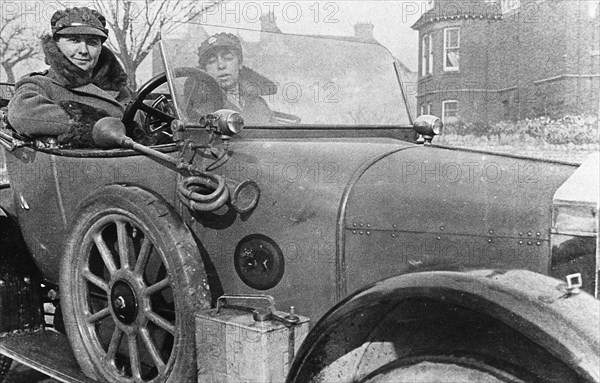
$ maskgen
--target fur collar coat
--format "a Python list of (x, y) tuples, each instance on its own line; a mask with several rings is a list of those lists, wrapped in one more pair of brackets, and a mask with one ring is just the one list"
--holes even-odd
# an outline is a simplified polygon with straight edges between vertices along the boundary
[(92, 147), (91, 131), (94, 124), (99, 119), (108, 116), (122, 118), (125, 104), (131, 100), (132, 93), (127, 86), (127, 75), (113, 53), (107, 47), (102, 47), (98, 62), (92, 73), (86, 73), (68, 60), (58, 47), (55, 40), (48, 34), (41, 39), (46, 62), (50, 67), (46, 72), (29, 74), (17, 82), (14, 96), (9, 103), (8, 119), (13, 128), (22, 134), (37, 138), (51, 136), (57, 137), (59, 144), (75, 147)]

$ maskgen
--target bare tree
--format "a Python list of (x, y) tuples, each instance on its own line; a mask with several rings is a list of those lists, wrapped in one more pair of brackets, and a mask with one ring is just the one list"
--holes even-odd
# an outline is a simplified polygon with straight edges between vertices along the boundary
[(18, 63), (28, 59), (36, 58), (41, 56), (41, 51), (38, 43), (41, 33), (38, 32), (22, 23), (20, 13), (0, 18), (0, 64), (6, 74), (7, 80), (10, 84), (15, 82), (15, 75), (13, 69)]
[(191, 0), (94, 0), (96, 9), (106, 17), (108, 26), (113, 34), (107, 44), (115, 53), (121, 61), (129, 77), (129, 86), (136, 88), (136, 70), (159, 40), (161, 32), (169, 32), (180, 22), (190, 21), (209, 9), (220, 4), (222, 0), (208, 2)]

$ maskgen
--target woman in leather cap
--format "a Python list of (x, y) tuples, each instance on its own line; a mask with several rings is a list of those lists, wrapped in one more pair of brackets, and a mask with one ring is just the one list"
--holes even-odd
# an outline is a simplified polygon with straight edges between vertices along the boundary
[(108, 35), (105, 18), (99, 12), (83, 7), (79, 8), (75, 7), (55, 12), (51, 20), (52, 35), (42, 36), (42, 45), (45, 55), (45, 61), (51, 67), (44, 72), (28, 74), (17, 82), (14, 96), (8, 105), (8, 119), (12, 127), (21, 134), (35, 138), (46, 137), (55, 137), (60, 145), (74, 147), (93, 147), (91, 132), (95, 121), (108, 116), (122, 118), (124, 106), (132, 97), (132, 93), (127, 86), (127, 75), (113, 53), (102, 45), (106, 40)]
[(208, 38), (201, 43), (198, 52), (200, 68), (206, 71), (219, 85), (223, 94), (224, 108), (236, 110), (241, 113), (246, 124), (268, 124), (272, 122), (273, 114), (266, 102), (261, 96), (272, 94), (276, 88), (275, 84), (256, 72), (242, 65), (243, 61), (242, 45), (238, 37), (230, 33), (218, 33)]

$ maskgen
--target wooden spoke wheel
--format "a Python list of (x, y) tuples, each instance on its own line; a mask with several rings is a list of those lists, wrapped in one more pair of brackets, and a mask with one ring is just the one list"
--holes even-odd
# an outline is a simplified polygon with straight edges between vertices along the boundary
[(70, 236), (61, 267), (61, 298), (66, 331), (79, 364), (87, 375), (108, 382), (179, 382), (193, 380), (196, 372), (195, 349), (194, 313), (198, 307), (208, 307), (210, 299), (204, 270), (192, 235), (172, 208), (161, 198), (139, 188), (113, 185), (105, 188), (84, 203)]

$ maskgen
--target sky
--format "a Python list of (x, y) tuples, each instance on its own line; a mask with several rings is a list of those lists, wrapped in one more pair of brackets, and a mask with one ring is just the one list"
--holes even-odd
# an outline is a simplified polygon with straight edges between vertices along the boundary
[(358, 23), (372, 23), (374, 27), (374, 37), (385, 46), (411, 69), (416, 71), (418, 59), (418, 32), (410, 28), (425, 10), (426, 1), (411, 0), (395, 1), (360, 1), (356, 0), (326, 1), (302, 0), (300, 1), (261, 1), (227, 2), (208, 12), (205, 18), (206, 22), (213, 24), (219, 23), (244, 25), (251, 28), (260, 26), (258, 19), (259, 12), (265, 13), (272, 12), (280, 29), (286, 33), (335, 35), (350, 36), (354, 35), (354, 25)]
[[(259, 15), (272, 12), (280, 29), (285, 33), (316, 34), (350, 36), (354, 35), (354, 24), (368, 22), (374, 24), (374, 37), (412, 70), (416, 70), (418, 63), (418, 33), (411, 29), (411, 25), (416, 21), (425, 10), (426, 0), (364, 1), (353, 0), (323, 1), (307, 0), (285, 1), (248, 1), (228, 1), (207, 12), (206, 16), (202, 21), (211, 24), (220, 24), (235, 25), (253, 29), (260, 28)], [(28, 27), (50, 31), (50, 16), (58, 9), (62, 8), (61, 4), (72, 6), (93, 5), (92, 0), (53, 1), (31, 0), (0, 0), (0, 16), (16, 12), (22, 14), (21, 21)], [(17, 67), (15, 71), (18, 77), (34, 70), (44, 69), (44, 64), (39, 61)], [(140, 9), (144, 1), (139, 1)], [(36, 40), (31, 44), (38, 44)]]

